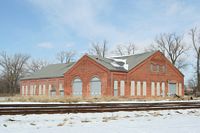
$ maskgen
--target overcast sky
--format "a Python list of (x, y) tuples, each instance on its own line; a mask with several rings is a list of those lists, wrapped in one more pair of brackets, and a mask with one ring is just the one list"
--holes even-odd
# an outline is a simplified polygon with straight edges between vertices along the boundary
[[(187, 36), (189, 30), (195, 26), (199, 26), (200, 22), (200, 0), (176, 0), (99, 0), (23, 0), (1, 0), (0, 5), (0, 49), (8, 52), (9, 53), (26, 53), (31, 55), (32, 57), (37, 58), (45, 59), (53, 61), (57, 52), (63, 50), (75, 50), (79, 56), (87, 52), (92, 42), (101, 41), (105, 39), (108, 41), (109, 47), (111, 50), (118, 44), (134, 42), (138, 49), (142, 50), (152, 43), (156, 35), (163, 33), (168, 33), (175, 32)], [(189, 42), (187, 38), (185, 42)]]

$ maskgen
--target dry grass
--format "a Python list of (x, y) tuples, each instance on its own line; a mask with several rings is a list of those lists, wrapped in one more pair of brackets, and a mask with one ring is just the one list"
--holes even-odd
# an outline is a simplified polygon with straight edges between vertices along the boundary
[(55, 102), (68, 103), (85, 102), (90, 102), (92, 103), (97, 102), (101, 102), (118, 101), (149, 101), (153, 100), (154, 101), (167, 100), (171, 101), (176, 100), (180, 100), (184, 99), (185, 100), (189, 100), (189, 97), (186, 97), (186, 96), (180, 99), (179, 98), (167, 97), (161, 98), (163, 97), (155, 98), (148, 97), (144, 99), (140, 98), (134, 98), (130, 97), (126, 98), (122, 97), (89, 97), (85, 98), (79, 97), (57, 97), (39, 96), (25, 96), (15, 95), (17, 96), (7, 97), (0, 101), (1, 102)]

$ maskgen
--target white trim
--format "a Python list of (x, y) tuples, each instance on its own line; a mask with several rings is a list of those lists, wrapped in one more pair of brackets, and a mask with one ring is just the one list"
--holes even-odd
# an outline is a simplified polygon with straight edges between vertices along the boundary
[(146, 96), (146, 89), (147, 85), (146, 81), (143, 81), (143, 96)]
[(182, 96), (182, 85), (183, 84), (179, 83), (179, 96)]
[(151, 96), (155, 96), (155, 82), (151, 82)]
[(164, 98), (165, 96), (165, 82), (162, 82), (161, 86), (162, 90), (162, 93), (161, 93)]
[(157, 90), (156, 88), (157, 96), (160, 96), (160, 82), (157, 82), (156, 86)]
[(137, 81), (137, 96), (141, 96), (141, 82), (139, 81)]
[(130, 89), (131, 92), (131, 96), (135, 96), (135, 81), (132, 80), (131, 83), (131, 91)]
[(120, 82), (120, 96), (124, 96), (125, 94), (125, 82), (126, 81), (122, 80)]

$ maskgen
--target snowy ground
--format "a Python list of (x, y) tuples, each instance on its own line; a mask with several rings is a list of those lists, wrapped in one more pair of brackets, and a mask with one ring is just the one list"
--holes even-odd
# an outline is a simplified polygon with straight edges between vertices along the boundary
[(89, 113), (67, 114), (56, 114), (50, 115), (46, 114), (40, 115), (27, 115), (23, 116), (19, 115), (13, 116), (0, 116), (0, 133), (56, 133), (60, 132), (73, 133), (178, 133), (176, 132), (185, 133), (199, 133), (200, 129), (200, 109), (192, 109), (188, 110), (178, 110), (156, 111), (129, 112), (102, 113)]

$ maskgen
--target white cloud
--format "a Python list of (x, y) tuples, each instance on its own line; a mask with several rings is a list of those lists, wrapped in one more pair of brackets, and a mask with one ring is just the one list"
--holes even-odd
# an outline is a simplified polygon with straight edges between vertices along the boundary
[(42, 42), (38, 44), (37, 43), (37, 47), (43, 48), (46, 49), (52, 49), (54, 47), (52, 43), (48, 42)]
[[(101, 41), (106, 38), (111, 46), (112, 49), (116, 44), (125, 43), (130, 41), (134, 41), (138, 47), (144, 47), (150, 44), (154, 39), (154, 35), (165, 32), (177, 32), (180, 28), (180, 24), (184, 22), (194, 21), (198, 19), (194, 19), (196, 15), (195, 10), (188, 5), (184, 2), (180, 1), (172, 1), (161, 2), (164, 6), (160, 7), (159, 9), (143, 14), (137, 18), (131, 19), (128, 17), (136, 15), (134, 8), (130, 10), (129, 14), (127, 18), (122, 18), (127, 24), (129, 28), (125, 29), (122, 25), (115, 25), (115, 22), (112, 22), (112, 18), (109, 18), (109, 20), (102, 20), (102, 14), (104, 15), (111, 10), (113, 17), (116, 17), (118, 12), (116, 11), (112, 11), (113, 7), (112, 1), (108, 0), (60, 0), (30, 0), (31, 4), (35, 7), (40, 10), (43, 15), (48, 19), (49, 24), (57, 27), (63, 30), (72, 30), (78, 38), (78, 37), (86, 39), (91, 42), (96, 41)], [(146, 9), (152, 9), (155, 3), (143, 1), (145, 2), (139, 6), (143, 12), (144, 4)], [(161, 8), (164, 8), (165, 13), (163, 13)], [(129, 5), (131, 9), (133, 5)], [(154, 17), (148, 17), (148, 15), (152, 16)], [(71, 41), (76, 41), (75, 39)], [(137, 13), (140, 14), (140, 12)]]
[(106, 39), (111, 43), (115, 43), (121, 41), (126, 41), (130, 40), (130, 34), (126, 32), (120, 30), (112, 24), (104, 22), (99, 20), (99, 17), (101, 17), (101, 13), (105, 11), (107, 9), (111, 8), (109, 4), (110, 0), (92, 0), (94, 1), (88, 0), (78, 0), (80, 1), (75, 0), (71, 1), (61, 0), (51, 1), (31, 0), (31, 3), (41, 10), (47, 18), (52, 25), (55, 25), (59, 27), (69, 28), (75, 31), (78, 36), (85, 38), (92, 42), (92, 41), (96, 41)]

